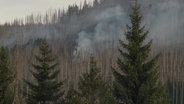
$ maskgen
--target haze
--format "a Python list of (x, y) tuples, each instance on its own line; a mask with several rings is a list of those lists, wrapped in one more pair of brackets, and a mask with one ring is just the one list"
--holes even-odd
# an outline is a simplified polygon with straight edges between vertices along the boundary
[[(32, 13), (37, 14), (35, 13), (40, 13), (44, 14), (47, 10), (51, 9), (55, 9), (62, 8), (67, 9), (68, 5), (76, 4), (79, 5), (85, 1), (85, 0), (0, 0), (0, 11), (1, 9), (0, 16), (0, 24), (5, 23), (7, 21), (11, 21), (15, 18), (22, 18)], [(86, 0), (87, 2), (94, 1), (92, 0)]]

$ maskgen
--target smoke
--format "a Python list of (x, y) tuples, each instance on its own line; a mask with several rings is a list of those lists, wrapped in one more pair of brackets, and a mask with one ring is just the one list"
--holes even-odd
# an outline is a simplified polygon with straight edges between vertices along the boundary
[(150, 38), (152, 38), (155, 44), (159, 44), (161, 46), (159, 47), (164, 47), (181, 45), (181, 43), (183, 40), (183, 34), (184, 32), (182, 28), (184, 28), (184, 22), (183, 15), (184, 17), (184, 12), (182, 12), (184, 9), (184, 3), (183, 3), (176, 1), (171, 1), (171, 0), (166, 2), (156, 3), (154, 6), (153, 4), (151, 9), (144, 14), (145, 19), (144, 23), (148, 25), (145, 26), (147, 26), (151, 29), (149, 29), (150, 33)]
[(3, 46), (13, 47), (16, 44), (25, 45), (23, 44), (28, 44), (30, 40), (31, 41), (34, 41), (38, 39), (45, 39), (49, 40), (57, 38), (55, 39), (61, 39), (61, 32), (58, 31), (54, 26), (40, 25), (31, 25), (33, 26), (29, 26), (13, 27), (9, 28), (7, 32), (1, 36), (0, 43)]
[[(115, 6), (117, 7), (108, 8), (98, 15), (95, 16), (95, 21), (96, 19), (97, 23), (95, 26), (93, 31), (83, 31), (78, 34), (77, 45), (76, 49), (74, 53), (74, 55), (76, 55), (81, 52), (84, 53), (88, 52), (93, 53), (96, 46), (97, 44), (99, 48), (100, 46), (102, 51), (104, 47), (105, 48), (111, 47), (113, 46), (103, 44), (109, 42), (107, 43), (117, 42), (118, 39), (122, 36), (124, 28), (123, 24), (126, 24), (127, 20), (128, 19), (126, 14), (125, 13), (124, 9), (120, 6)], [(114, 45), (113, 47), (115, 47)], [(115, 44), (116, 46), (116, 43)]]
[[(171, 46), (175, 47), (176, 46), (180, 46), (183, 40), (184, 32), (182, 28), (184, 28), (184, 18), (183, 20), (184, 14), (184, 7), (183, 2), (171, 0), (167, 1), (152, 1), (148, 2), (147, 0), (143, 0), (139, 2), (141, 5), (141, 12), (143, 16), (143, 18), (142, 25), (146, 25), (146, 30), (149, 30), (149, 35), (147, 39), (147, 40), (151, 40), (152, 39), (155, 46), (160, 46), (156, 48), (162, 48)], [(109, 43), (115, 42), (113, 47), (117, 47), (118, 43), (118, 39), (125, 39), (124, 34), (123, 36), (125, 29), (126, 31), (125, 25), (130, 23), (129, 16), (130, 12), (130, 8), (128, 9), (124, 7), (117, 4), (117, 6), (105, 9), (102, 13), (96, 16), (97, 24), (94, 31), (90, 32), (86, 31), (83, 31), (78, 34), (78, 39), (76, 40), (77, 44), (76, 49), (74, 55), (81, 52), (81, 51), (85, 53), (88, 52), (93, 53), (95, 48), (96, 47), (100, 45), (102, 49), (111, 47), (112, 46), (107, 46), (103, 43), (107, 41)]]
[[(131, 7), (129, 6), (130, 1), (114, 0), (105, 0), (103, 3), (98, 5), (93, 8), (84, 10), (80, 12), (81, 14), (77, 16), (77, 10), (73, 10), (75, 13), (69, 13), (64, 15), (63, 20), (59, 22), (60, 21), (55, 20), (53, 21), (58, 21), (50, 24), (36, 24), (24, 26), (11, 26), (6, 29), (0, 29), (0, 45), (11, 46), (15, 44), (27, 44), (31, 40), (35, 40), (41, 38), (45, 38), (49, 40), (54, 39), (60, 39), (60, 41), (71, 41), (71, 42), (75, 41), (77, 45), (75, 47), (74, 55), (78, 55), (81, 53), (94, 53), (95, 49), (100, 47), (102, 51), (109, 48), (116, 48), (118, 45), (118, 39), (125, 39), (124, 34), (126, 24), (130, 24), (129, 16)], [(161, 48), (173, 46), (180, 46), (183, 41), (184, 37), (184, 18), (183, 20), (184, 14), (184, 2), (179, 0), (140, 0), (138, 4), (141, 4), (141, 11), (143, 18), (142, 25), (145, 25), (149, 31), (149, 35), (148, 40), (153, 39), (154, 45), (161, 47)], [(58, 13), (52, 16), (54, 17), (58, 16), (58, 20), (60, 19)]]

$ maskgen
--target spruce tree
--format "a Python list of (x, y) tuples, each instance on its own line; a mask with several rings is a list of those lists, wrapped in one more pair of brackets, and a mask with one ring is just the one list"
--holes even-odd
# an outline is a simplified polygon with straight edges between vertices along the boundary
[(12, 83), (13, 82), (14, 74), (10, 67), (10, 61), (8, 55), (7, 49), (6, 49), (3, 47), (1, 47), (0, 50), (0, 104), (11, 104), (13, 101), (13, 91), (12, 91), (10, 86)]
[(100, 74), (100, 70), (97, 66), (96, 62), (92, 56), (90, 59), (90, 72), (88, 73), (83, 74), (80, 78), (79, 85), (79, 91), (82, 98), (81, 99), (81, 103), (84, 104), (112, 104), (114, 103), (114, 99), (111, 93), (111, 89), (109, 85), (104, 81), (103, 80), (101, 75)]
[(114, 94), (119, 103), (120, 104), (168, 104), (167, 100), (168, 99), (164, 97), (167, 95), (164, 88), (159, 80), (159, 69), (157, 64), (159, 56), (159, 55), (156, 56), (151, 59), (149, 58), (149, 54), (151, 50), (152, 41), (150, 41), (146, 43), (145, 40), (148, 34), (148, 31), (145, 31), (145, 26), (141, 26), (142, 15), (140, 13), (140, 7), (137, 3), (137, 0), (135, 4), (132, 8), (132, 13), (130, 16), (131, 21), (131, 25), (127, 25), (127, 29), (125, 33), (125, 36), (127, 41), (120, 40), (119, 42), (121, 47), (119, 49), (120, 56), (117, 61), (118, 68), (117, 69), (113, 69), (115, 79), (114, 84)]
[(51, 49), (50, 50), (48, 43), (47, 44), (46, 40), (42, 40), (41, 43), (41, 44), (39, 47), (39, 54), (34, 56), (37, 62), (36, 64), (32, 64), (33, 69), (29, 69), (32, 74), (35, 80), (34, 82), (33, 82), (26, 80), (25, 81), (29, 89), (27, 94), (26, 92), (26, 102), (29, 104), (51, 104), (49, 103), (56, 104), (61, 103), (61, 101), (60, 101), (64, 93), (63, 94), (62, 88), (63, 82), (58, 81), (57, 78), (59, 73), (59, 69), (56, 68), (58, 64), (56, 61), (56, 57), (54, 56), (53, 55)]
[(71, 86), (66, 96), (64, 102), (65, 100), (65, 104), (81, 104), (81, 102), (80, 99), (81, 101), (79, 93), (77, 90), (75, 90), (73, 86)]

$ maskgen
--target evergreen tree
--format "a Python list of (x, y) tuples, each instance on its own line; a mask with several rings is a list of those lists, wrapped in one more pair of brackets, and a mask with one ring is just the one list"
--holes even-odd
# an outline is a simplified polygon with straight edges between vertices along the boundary
[(82, 104), (113, 104), (114, 102), (113, 96), (112, 96), (110, 87), (106, 82), (102, 80), (102, 78), (100, 74), (100, 70), (97, 66), (96, 62), (92, 56), (90, 59), (90, 72), (88, 73), (83, 74), (80, 78), (79, 85), (79, 91), (82, 98), (81, 99)]
[(80, 98), (79, 94), (77, 90), (75, 90), (73, 86), (71, 86), (68, 92), (66, 97), (65, 98), (65, 104), (81, 104)]
[(10, 85), (11, 85), (13, 81), (14, 75), (13, 71), (10, 68), (10, 62), (8, 57), (8, 53), (6, 49), (3, 47), (1, 47), (0, 50), (0, 104), (11, 104), (13, 101), (13, 91), (11, 89)]
[(132, 13), (130, 16), (131, 21), (131, 25), (127, 25), (127, 31), (125, 32), (125, 36), (127, 40), (127, 42), (125, 42), (121, 40), (120, 41), (121, 48), (119, 48), (120, 56), (117, 61), (118, 67), (118, 69), (114, 69), (114, 75), (115, 79), (114, 84), (114, 94), (117, 99), (119, 102), (119, 104), (168, 104), (165, 91), (163, 86), (162, 85), (159, 80), (159, 72), (157, 63), (159, 56), (159, 55), (149, 60), (148, 58), (151, 50), (151, 48), (152, 40), (147, 43), (144, 42), (149, 32), (144, 30), (145, 27), (141, 25), (142, 16), (140, 14), (140, 8), (136, 1), (135, 5), (132, 8)]
[(56, 57), (53, 56), (48, 44), (46, 41), (47, 40), (42, 40), (39, 49), (39, 55), (36, 55), (35, 58), (38, 63), (36, 64), (32, 64), (33, 68), (30, 71), (35, 79), (37, 81), (34, 83), (27, 80), (25, 81), (28, 86), (29, 90), (27, 94), (26, 92), (26, 102), (29, 104), (51, 104), (49, 103), (56, 104), (61, 103), (61, 98), (65, 92), (61, 91), (63, 83), (64, 82), (59, 82), (57, 79), (59, 72), (60, 71), (56, 68), (58, 64), (57, 62), (56, 64)]

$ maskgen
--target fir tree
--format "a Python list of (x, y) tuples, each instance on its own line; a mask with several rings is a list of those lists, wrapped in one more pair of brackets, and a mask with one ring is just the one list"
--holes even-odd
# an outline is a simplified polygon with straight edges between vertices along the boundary
[(113, 96), (112, 96), (110, 87), (108, 85), (105, 81), (103, 81), (101, 76), (100, 74), (100, 70), (97, 66), (96, 62), (92, 56), (90, 59), (90, 72), (88, 73), (83, 74), (80, 79), (79, 84), (79, 91), (82, 98), (81, 99), (82, 104), (113, 104), (114, 102)]
[(38, 63), (36, 64), (32, 64), (33, 68), (30, 71), (32, 74), (35, 80), (36, 80), (35, 83), (34, 83), (30, 81), (25, 81), (28, 86), (29, 90), (27, 94), (26, 92), (26, 102), (29, 104), (51, 104), (49, 103), (55, 104), (59, 103), (64, 93), (63, 92), (61, 89), (62, 89), (63, 82), (59, 82), (57, 79), (59, 73), (59, 69), (56, 68), (58, 64), (56, 61), (56, 57), (53, 56), (48, 44), (46, 41), (47, 40), (42, 40), (39, 49), (39, 55), (36, 55), (35, 58), (36, 59)]
[(13, 91), (11, 89), (10, 85), (11, 85), (13, 81), (14, 75), (13, 71), (10, 68), (10, 62), (8, 57), (8, 53), (6, 49), (3, 47), (1, 47), (0, 50), (0, 104), (11, 104), (13, 101)]
[(114, 75), (115, 79), (114, 84), (114, 93), (120, 104), (168, 104), (166, 97), (165, 99), (166, 94), (164, 88), (160, 82), (159, 79), (159, 72), (157, 63), (159, 56), (159, 55), (149, 60), (148, 58), (151, 50), (152, 40), (147, 43), (144, 42), (148, 34), (148, 31), (144, 31), (145, 27), (141, 25), (142, 16), (140, 14), (140, 8), (136, 1), (135, 5), (132, 8), (132, 13), (130, 16), (131, 21), (131, 25), (127, 25), (127, 31), (125, 32), (125, 36), (127, 40), (127, 42), (125, 42), (121, 40), (120, 41), (121, 48), (119, 48), (120, 56), (117, 61), (118, 67), (118, 69), (114, 69)]
[(75, 90), (73, 86), (71, 86), (68, 92), (66, 97), (65, 98), (65, 104), (81, 104), (81, 102), (80, 99), (81, 101), (80, 96), (77, 90)]

